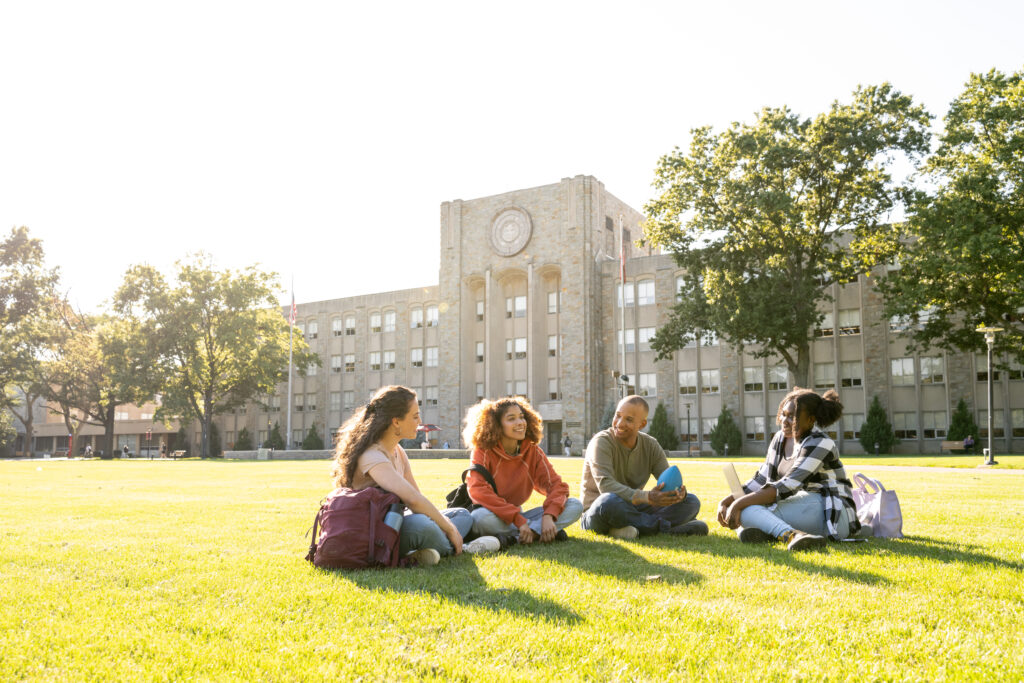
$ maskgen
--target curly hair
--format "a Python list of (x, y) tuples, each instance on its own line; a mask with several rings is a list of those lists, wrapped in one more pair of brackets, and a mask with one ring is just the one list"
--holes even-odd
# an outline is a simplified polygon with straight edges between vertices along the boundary
[(538, 444), (543, 436), (543, 420), (523, 396), (509, 396), (493, 400), (483, 400), (468, 411), (463, 432), (463, 438), (469, 449), (478, 448), (486, 450), (499, 446), (502, 433), (501, 419), (510, 408), (517, 406), (521, 409), (526, 423), (525, 439)]
[(344, 424), (339, 432), (337, 444), (335, 450), (332, 477), (335, 487), (346, 487), (351, 486), (355, 473), (358, 459), (366, 450), (380, 439), (391, 425), (394, 418), (402, 419), (410, 412), (410, 403), (416, 399), (416, 393), (407, 387), (394, 385), (383, 387), (377, 391), (368, 403), (357, 410)]
[(822, 397), (812, 390), (798, 387), (794, 387), (781, 401), (777, 410), (776, 423), (781, 426), (783, 407), (790, 401), (795, 401), (798, 415), (802, 413), (813, 416), (817, 425), (823, 428), (835, 423), (842, 416), (843, 408), (837, 392), (833, 389), (828, 389)]

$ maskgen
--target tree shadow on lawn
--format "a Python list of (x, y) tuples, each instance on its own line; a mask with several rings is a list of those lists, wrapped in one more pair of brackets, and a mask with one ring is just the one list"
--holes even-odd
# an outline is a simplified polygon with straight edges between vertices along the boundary
[(1024, 571), (1024, 563), (1010, 561), (976, 550), (980, 546), (964, 543), (957, 543), (946, 540), (920, 536), (906, 536), (901, 539), (871, 538), (863, 543), (830, 543), (829, 548), (852, 554), (886, 555), (890, 554), (912, 557), (946, 563), (953, 562), (974, 565), (988, 564), (1016, 571)]
[(517, 546), (510, 552), (523, 555), (531, 555), (543, 560), (560, 563), (578, 570), (594, 574), (610, 576), (621, 580), (644, 583), (656, 576), (661, 583), (688, 584), (704, 580), (704, 575), (672, 565), (654, 563), (632, 550), (629, 545), (613, 541), (608, 538), (585, 532), (586, 536), (572, 536), (569, 542), (543, 545), (535, 549), (530, 546)]
[(324, 571), (340, 580), (347, 580), (369, 591), (385, 592), (426, 593), (469, 607), (475, 607), (522, 617), (555, 621), (571, 624), (579, 623), (582, 619), (577, 613), (554, 601), (537, 597), (519, 588), (491, 588), (480, 574), (473, 559), (467, 556), (455, 558), (444, 558), (437, 567), (402, 569), (378, 569), (351, 571)]

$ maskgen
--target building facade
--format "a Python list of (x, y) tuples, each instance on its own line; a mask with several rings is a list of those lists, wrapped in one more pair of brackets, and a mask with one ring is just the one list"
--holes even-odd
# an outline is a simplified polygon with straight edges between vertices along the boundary
[[(217, 419), (228, 449), (243, 426), (261, 443), (275, 422), (285, 429), (287, 405), (292, 404), (292, 444), (298, 444), (312, 428), (330, 444), (332, 434), (379, 386), (402, 383), (418, 391), (423, 422), (440, 428), (427, 434), (434, 445), (461, 446), (461, 424), (468, 408), (482, 398), (525, 394), (545, 419), (545, 450), (560, 453), (562, 440), (569, 435), (577, 455), (605, 420), (624, 387), (615, 373), (625, 374), (636, 391), (655, 405), (663, 402), (682, 439), (708, 453), (709, 434), (723, 407), (729, 407), (745, 437), (743, 452), (761, 455), (774, 430), (776, 406), (793, 383), (780, 359), (755, 359), (750, 349), (739, 349), (709, 336), (659, 362), (648, 341), (667, 320), (678, 290), (679, 270), (671, 256), (637, 248), (643, 214), (614, 197), (592, 176), (575, 176), (553, 184), (476, 199), (445, 202), (440, 206), (440, 272), (437, 286), (298, 304), (296, 329), (322, 359), (322, 366), (294, 379), (291, 397), (284, 382), (265, 405), (256, 403)], [(985, 355), (907, 352), (906, 325), (885, 319), (872, 274), (833, 287), (834, 299), (812, 345), (813, 388), (838, 388), (847, 414), (831, 430), (843, 453), (862, 453), (857, 437), (872, 397), (878, 395), (900, 440), (897, 452), (938, 453), (957, 400), (965, 399), (986, 439), (987, 372)], [(995, 451), (1005, 452), (1024, 447), (1024, 372), (998, 372), (995, 401)], [(626, 249), (625, 290), (619, 292), (619, 234)]]

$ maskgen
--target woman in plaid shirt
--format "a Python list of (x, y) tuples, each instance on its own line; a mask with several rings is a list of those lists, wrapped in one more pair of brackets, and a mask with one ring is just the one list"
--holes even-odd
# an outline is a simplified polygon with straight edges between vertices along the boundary
[(741, 542), (763, 542), (781, 539), (791, 551), (822, 547), (827, 539), (840, 540), (857, 533), (859, 529), (851, 488), (834, 441), (818, 429), (831, 425), (841, 417), (843, 407), (835, 390), (829, 390), (822, 397), (811, 390), (795, 387), (780, 403), (776, 421), (781, 427), (769, 446), (766, 459), (752, 479), (743, 486), (745, 494), (737, 499), (731, 494), (719, 502), (718, 523), (732, 529), (738, 529)]

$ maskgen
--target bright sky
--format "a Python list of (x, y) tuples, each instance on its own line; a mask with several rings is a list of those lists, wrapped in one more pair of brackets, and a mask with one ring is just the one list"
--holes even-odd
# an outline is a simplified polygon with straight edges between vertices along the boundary
[(293, 275), (298, 302), (437, 284), (439, 204), (556, 182), (579, 173), (597, 176), (611, 192), (639, 210), (652, 195), (651, 182), (658, 157), (688, 142), (690, 128), (749, 120), (760, 107), (783, 105), (811, 117), (861, 85), (889, 81), (940, 117), (972, 71), (1024, 69), (1024, 2), (553, 2), (138, 2), (31, 2), (0, 4), (0, 231), (23, 225), (43, 241), (49, 263), (61, 267), (64, 287), (83, 309), (94, 310), (115, 291), (128, 265), (146, 262), (169, 272), (175, 261), (201, 249), (211, 254), (218, 266), (236, 268), (255, 263), (281, 274), (282, 293)]

